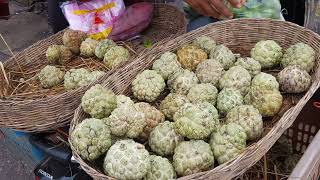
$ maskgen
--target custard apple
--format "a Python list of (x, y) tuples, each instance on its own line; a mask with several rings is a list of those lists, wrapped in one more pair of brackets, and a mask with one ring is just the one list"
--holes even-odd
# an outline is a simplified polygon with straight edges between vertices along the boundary
[(158, 155), (165, 156), (173, 155), (175, 149), (179, 142), (183, 141), (183, 137), (176, 132), (175, 133), (174, 127), (174, 123), (167, 121), (161, 123), (152, 130), (149, 137), (149, 141), (148, 143), (152, 151), (158, 154)]
[(140, 136), (142, 139), (146, 139), (148, 138), (150, 133), (154, 127), (155, 127), (160, 123), (164, 121), (165, 121), (165, 117), (162, 112), (157, 109), (149, 104), (144, 102), (140, 102), (135, 104), (136, 109), (141, 112), (145, 114), (146, 122), (147, 124), (144, 129), (142, 134), (140, 134)]
[(117, 45), (114, 41), (109, 39), (105, 39), (105, 40), (100, 41), (96, 47), (95, 49), (95, 53), (96, 57), (100, 58), (98, 59), (103, 59), (107, 51), (112, 47), (117, 46)]
[(100, 119), (103, 118), (108, 117), (115, 108), (116, 108), (117, 104), (116, 100), (116, 96), (111, 90), (107, 89), (101, 85), (100, 84), (96, 84), (96, 85), (91, 87), (90, 89), (86, 91), (82, 98), (81, 103), (81, 105), (84, 111), (85, 112), (91, 115), (92, 117)]
[(214, 131), (218, 129), (219, 123), (219, 116), (218, 112), (215, 107), (211, 104), (207, 102), (203, 102), (195, 104), (187, 103), (185, 104), (175, 113), (173, 118), (175, 127), (175, 131), (184, 137), (186, 137), (190, 139), (205, 139)]
[(281, 90), (284, 91), (288, 93), (300, 93), (304, 92), (308, 90), (311, 84), (311, 77), (308, 73), (308, 72), (299, 68), (299, 67), (295, 65), (293, 66), (288, 66), (281, 71), (278, 75), (278, 78), (280, 85)]
[(240, 90), (241, 94), (244, 95), (247, 93), (250, 87), (251, 83), (251, 77), (248, 71), (242, 67), (240, 66), (235, 66), (233, 67), (232, 67), (227, 71), (225, 73), (219, 81), (219, 85), (220, 89), (227, 88), (232, 88)]
[(115, 109), (113, 111), (107, 120), (110, 121), (106, 124), (108, 124), (113, 135), (118, 136), (125, 136), (131, 138), (136, 138), (140, 136), (144, 131), (144, 128), (147, 126), (146, 115), (142, 112), (138, 110), (137, 106), (129, 104), (123, 104)]
[(175, 169), (175, 170), (179, 176), (184, 176), (204, 171), (208, 170), (211, 166), (212, 168), (214, 164), (214, 156), (209, 144), (202, 140), (192, 140), (190, 141), (185, 141), (180, 143), (177, 147), (174, 152), (173, 159), (173, 165)]
[(252, 106), (250, 105), (241, 105), (232, 109), (227, 115), (226, 119), (226, 123), (231, 123), (233, 122), (241, 126), (246, 132), (249, 141), (250, 140), (254, 140), (260, 137), (263, 131), (263, 122), (262, 117), (258, 110)]
[(228, 123), (230, 124), (222, 125), (220, 128), (217, 132), (212, 133), (211, 137), (210, 142), (209, 142), (215, 158), (216, 158), (219, 164), (222, 164), (232, 159), (233, 159), (243, 152), (243, 151), (246, 147), (246, 143), (247, 137), (245, 130), (239, 125), (234, 123)]
[(150, 159), (151, 167), (148, 172), (144, 180), (171, 180), (176, 179), (176, 174), (174, 169), (173, 166), (168, 159), (163, 157), (154, 155), (150, 155)]
[(210, 55), (210, 59), (213, 59), (219, 62), (223, 65), (224, 69), (227, 70), (231, 67), (232, 67), (236, 60), (236, 58), (235, 56), (229, 48), (223, 45), (218, 45), (215, 49), (211, 50)]
[(206, 52), (194, 45), (193, 45), (190, 44), (183, 47), (177, 51), (178, 61), (181, 63), (182, 67), (191, 71), (194, 71), (199, 63), (206, 60), (208, 57)]
[(124, 95), (117, 95), (116, 99), (117, 101), (117, 107), (119, 107), (123, 105), (132, 105), (132, 106), (134, 105), (134, 101), (131, 100), (131, 98)]
[(84, 41), (87, 37), (86, 33), (84, 32), (73, 30), (68, 29), (68, 30), (65, 31), (62, 38), (63, 43), (66, 47), (70, 49), (71, 52), (75, 54), (79, 54), (80, 50), (80, 48), (82, 41)]
[(189, 101), (186, 96), (174, 93), (170, 93), (170, 94), (166, 96), (164, 100), (161, 102), (160, 106), (160, 110), (161, 110), (168, 120), (173, 120), (173, 115), (177, 112), (180, 107), (186, 103), (190, 102)]
[(114, 68), (118, 66), (124, 62), (128, 61), (129, 59), (130, 54), (128, 50), (125, 48), (121, 46), (114, 46), (107, 50), (104, 56), (104, 60), (103, 60), (106, 66), (110, 69)]
[(150, 169), (151, 168), (150, 157), (149, 153), (142, 144), (137, 143), (132, 140), (120, 140), (110, 147), (108, 151), (104, 160), (103, 167), (105, 173), (117, 179), (126, 180), (141, 179), (145, 177)]
[(88, 79), (90, 83), (96, 80), (101, 76), (105, 75), (106, 73), (102, 71), (96, 70), (94, 71), (92, 71), (88, 77)]
[(46, 52), (46, 56), (49, 63), (52, 64), (59, 64), (64, 65), (70, 61), (72, 57), (73, 56), (71, 51), (66, 47), (62, 45), (53, 45), (49, 46)]
[(312, 70), (315, 64), (315, 51), (313, 48), (306, 44), (302, 43), (298, 43), (296, 44), (291, 46), (286, 50), (284, 55), (281, 61), (281, 65), (284, 67), (286, 67), (292, 65), (296, 65), (300, 68), (309, 72)]
[(166, 85), (164, 80), (160, 74), (153, 70), (146, 70), (136, 76), (132, 83), (132, 88), (133, 94), (138, 100), (143, 101), (151, 102), (155, 101), (164, 89)]
[(208, 54), (210, 54), (210, 52), (216, 48), (216, 43), (214, 39), (207, 36), (203, 36), (205, 35), (198, 37), (193, 41), (193, 44), (199, 47), (203, 50)]
[(221, 114), (226, 114), (232, 109), (235, 107), (243, 104), (243, 97), (240, 92), (239, 90), (229, 88), (225, 88), (218, 94), (217, 101), (217, 108)]
[(263, 89), (255, 88), (251, 88), (248, 94), (246, 95), (244, 99), (246, 105), (247, 104), (252, 105), (259, 110), (260, 114), (264, 117), (273, 116), (277, 114), (282, 106), (283, 98), (281, 94), (278, 90)]
[(251, 87), (261, 89), (275, 90), (279, 90), (279, 84), (276, 79), (273, 75), (262, 72), (260, 73), (254, 77), (251, 83)]
[(261, 67), (260, 63), (252, 58), (246, 57), (248, 58), (238, 58), (235, 64), (233, 65), (238, 66), (242, 66), (244, 68), (250, 73), (251, 77), (253, 77), (261, 72)]
[(219, 79), (220, 79), (225, 72), (223, 66), (220, 62), (210, 59), (208, 60), (207, 60), (198, 64), (196, 71), (196, 75), (200, 82), (203, 83), (210, 83), (214, 85), (214, 86), (218, 86)]
[(89, 79), (90, 73), (91, 72), (86, 69), (82, 68), (78, 69), (71, 69), (68, 71), (66, 73), (64, 77), (64, 86), (66, 90), (70, 90), (78, 88), (90, 84), (91, 81)]
[(80, 55), (86, 57), (94, 57), (95, 55), (95, 50), (99, 42), (99, 41), (89, 38), (86, 38), (85, 41), (82, 42), (80, 46)]
[(257, 43), (251, 51), (251, 57), (256, 60), (260, 63), (262, 69), (271, 68), (279, 64), (283, 55), (281, 46), (276, 42), (272, 40), (262, 40)]
[(176, 93), (184, 95), (187, 95), (189, 91), (190, 88), (199, 83), (199, 81), (195, 74), (195, 73), (192, 72), (188, 70), (183, 70), (182, 72), (176, 73), (171, 76), (170, 75), (167, 83), (172, 93)]
[(192, 103), (203, 102), (208, 102), (212, 104), (213, 105), (217, 104), (216, 103), (218, 92), (217, 88), (211, 84), (210, 83), (206, 83), (204, 84), (198, 84), (192, 87), (189, 91), (187, 95), (187, 97)]
[(74, 130), (71, 134), (70, 136), (70, 140), (76, 151), (83, 159), (91, 161), (95, 160), (101, 156), (101, 155), (105, 154), (111, 145), (111, 136), (110, 131), (107, 125), (105, 125), (103, 121), (99, 119), (90, 118), (84, 120), (76, 126)]
[(171, 52), (166, 52), (160, 56), (160, 58), (154, 61), (152, 68), (154, 70), (162, 76), (164, 80), (167, 80), (169, 76), (177, 72), (179, 72), (183, 70), (180, 63), (179, 63), (177, 59), (177, 55)]
[(47, 65), (41, 70), (38, 76), (38, 78), (40, 81), (42, 87), (45, 88), (50, 88), (59, 84), (63, 81), (64, 77), (64, 72), (58, 68), (54, 66)]

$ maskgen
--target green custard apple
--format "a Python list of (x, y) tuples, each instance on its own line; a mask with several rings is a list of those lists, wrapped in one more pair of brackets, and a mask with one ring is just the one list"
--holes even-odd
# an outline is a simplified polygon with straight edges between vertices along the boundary
[(144, 176), (144, 180), (171, 180), (176, 179), (176, 174), (174, 169), (173, 166), (168, 159), (163, 157), (154, 155), (150, 155), (150, 159), (151, 167), (148, 172), (146, 176), (145, 178)]
[(162, 102), (161, 100), (160, 109), (168, 120), (173, 120), (173, 115), (174, 117), (175, 112), (177, 112), (180, 107), (186, 103), (190, 102), (186, 96), (174, 93), (171, 93), (167, 95), (163, 101)]
[(48, 65), (41, 70), (38, 76), (38, 78), (42, 87), (45, 88), (50, 88), (58, 85), (62, 82), (64, 78), (64, 74), (65, 74), (61, 69), (54, 66)]
[(162, 76), (164, 80), (167, 80), (169, 76), (174, 74), (183, 70), (178, 60), (177, 55), (171, 52), (166, 52), (160, 56), (160, 58), (154, 61), (152, 68), (154, 70)]
[(250, 87), (251, 83), (251, 78), (250, 74), (247, 70), (240, 66), (233, 66), (235, 67), (231, 67), (228, 71), (227, 70), (219, 81), (219, 87), (220, 89), (227, 88), (232, 88), (240, 90), (241, 94), (244, 95), (247, 93)]
[(236, 61), (236, 57), (230, 49), (224, 45), (217, 45), (215, 49), (211, 50), (210, 55), (209, 54), (210, 59), (213, 59), (219, 62), (223, 65), (224, 69), (227, 70), (234, 65), (235, 61)]
[(153, 70), (146, 70), (136, 76), (132, 83), (132, 88), (133, 94), (138, 100), (143, 101), (152, 102), (156, 100), (164, 89), (166, 85), (164, 80), (160, 74)]
[(219, 80), (225, 72), (222, 64), (218, 61), (212, 59), (208, 59), (208, 60), (202, 62), (198, 64), (196, 71), (196, 73), (195, 71), (197, 77), (201, 83), (210, 83), (217, 87), (218, 87)]
[(108, 127), (102, 120), (93, 118), (89, 118), (84, 120), (76, 126), (74, 130), (70, 135), (70, 140), (75, 149), (75, 150), (84, 160), (93, 161), (97, 159), (106, 153), (111, 145), (111, 136), (110, 131)]
[(224, 114), (225, 115), (233, 108), (243, 104), (244, 102), (243, 96), (241, 94), (239, 90), (229, 88), (225, 88), (218, 94), (217, 101), (217, 108), (220, 114)]

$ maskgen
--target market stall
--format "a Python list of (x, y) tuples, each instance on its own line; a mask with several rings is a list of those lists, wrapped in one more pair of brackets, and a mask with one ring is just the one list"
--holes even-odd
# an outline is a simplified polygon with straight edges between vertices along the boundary
[[(31, 46), (0, 65), (1, 69), (0, 110), (0, 126), (26, 132), (41, 133), (52, 144), (65, 144), (61, 149), (47, 145), (40, 136), (30, 136), (31, 142), (36, 146), (45, 149), (45, 153), (58, 157), (58, 163), (79, 163), (81, 168), (94, 179), (234, 179), (278, 179), (290, 177), (309, 178), (319, 176), (316, 143), (311, 141), (318, 136), (319, 127), (317, 120), (319, 98), (316, 92), (320, 85), (320, 51), (320, 36), (311, 30), (286, 21), (282, 18), (280, 1), (273, 3), (249, 1), (241, 8), (231, 8), (231, 4), (226, 4), (235, 15), (235, 19), (216, 22), (209, 17), (210, 24), (186, 33), (187, 23), (197, 22), (195, 27), (200, 25), (197, 20), (204, 17), (193, 13), (189, 6), (185, 6), (188, 21), (180, 10), (168, 4), (137, 3), (125, 8), (121, 0), (107, 1), (71, 2), (62, 4), (63, 11), (70, 24), (69, 28)], [(35, 169), (41, 174), (44, 162)], [(306, 18), (307, 28), (315, 24)], [(298, 168), (307, 161), (309, 168)], [(307, 158), (312, 153), (313, 160)], [(68, 153), (59, 153), (65, 149)], [(298, 166), (294, 169), (300, 159)]]

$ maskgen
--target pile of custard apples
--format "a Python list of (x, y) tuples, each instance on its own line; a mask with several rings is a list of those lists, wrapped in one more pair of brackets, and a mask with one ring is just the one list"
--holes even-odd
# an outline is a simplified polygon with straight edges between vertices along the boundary
[(80, 55), (80, 56), (85, 58), (84, 63), (90, 58), (94, 58), (99, 61), (103, 61), (104, 65), (109, 69), (112, 69), (129, 60), (130, 53), (127, 49), (122, 46), (117, 45), (114, 41), (107, 39), (99, 41), (89, 38), (86, 33), (79, 31), (69, 29), (65, 31), (62, 37), (63, 45), (51, 45), (47, 48), (46, 55), (48, 65), (43, 68), (40, 72), (38, 76), (40, 83), (43, 88), (51, 88), (56, 86), (64, 82), (64, 87), (67, 91), (76, 89), (80, 87), (85, 86), (96, 80), (96, 79), (105, 74), (104, 72), (96, 70), (97, 71), (91, 71), (85, 68), (72, 68), (65, 72), (65, 65), (67, 68), (69, 64), (74, 58), (72, 57)]
[[(165, 52), (154, 62), (152, 68), (139, 73), (132, 82), (132, 97), (121, 95), (116, 95), (110, 90), (98, 84), (90, 88), (84, 95), (81, 103), (83, 110), (91, 116), (77, 125), (71, 135), (70, 139), (77, 153), (85, 160), (94, 163), (103, 158), (102, 169), (106, 175), (118, 179), (143, 179), (147, 180), (166, 179), (172, 179), (212, 169), (216, 166), (227, 162), (239, 156), (245, 149), (248, 142), (256, 141), (263, 135), (263, 118), (275, 116), (280, 111), (283, 101), (282, 93), (301, 93), (307, 91), (311, 83), (311, 78), (309, 74), (315, 62), (315, 51), (309, 46), (303, 43), (298, 43), (291, 46), (285, 51), (273, 40), (266, 40), (256, 43), (251, 52), (251, 57), (241, 57), (233, 52), (225, 45), (218, 45), (213, 38), (202, 36), (174, 52)], [(282, 67), (277, 76), (266, 73), (269, 69)]]

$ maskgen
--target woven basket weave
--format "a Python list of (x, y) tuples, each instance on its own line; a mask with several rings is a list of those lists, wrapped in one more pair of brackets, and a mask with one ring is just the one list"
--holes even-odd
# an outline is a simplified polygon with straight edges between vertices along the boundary
[[(249, 55), (250, 49), (260, 40), (269, 39), (273, 39), (280, 43), (283, 48), (287, 48), (291, 45), (301, 41), (308, 44), (315, 49), (317, 53), (316, 58), (316, 66), (312, 73), (313, 83), (308, 92), (303, 97), (300, 95), (285, 95), (285, 102), (278, 115), (273, 118), (273, 122), (267, 126), (264, 125), (265, 131), (262, 138), (257, 142), (254, 142), (247, 147), (242, 154), (235, 159), (226, 163), (216, 167), (210, 171), (193, 174), (188, 176), (182, 177), (179, 179), (230, 179), (244, 173), (247, 169), (255, 164), (272, 146), (286, 129), (290, 127), (301, 110), (308, 100), (320, 85), (319, 81), (320, 75), (320, 37), (313, 32), (297, 25), (288, 22), (263, 19), (237, 19), (214, 23), (191, 32), (169, 41), (160, 43), (153, 50), (138, 58), (133, 62), (121, 68), (102, 83), (104, 86), (112, 90), (117, 94), (131, 95), (131, 83), (137, 74), (151, 67), (153, 62), (163, 53), (167, 51), (174, 51), (183, 45), (191, 42), (197, 37), (201, 35), (206, 35), (215, 39), (219, 44), (223, 43), (236, 53), (240, 53), (244, 56)], [(85, 171), (95, 179), (106, 179), (111, 178), (101, 172), (103, 172), (100, 167), (96, 167), (92, 164), (85, 161), (73, 150), (75, 150), (70, 142), (73, 151), (73, 155)], [(79, 105), (76, 111), (70, 127), (70, 133), (74, 130), (75, 126), (88, 116)], [(298, 99), (296, 102), (292, 101)]]
[[(33, 132), (38, 132), (51, 130), (65, 125), (69, 123), (73, 116), (74, 111), (78, 106), (82, 95), (90, 86), (83, 87), (76, 90), (42, 98), (30, 98), (14, 97), (6, 95), (7, 87), (8, 89), (6, 78), (9, 76), (5, 76), (6, 72), (13, 71), (19, 71), (21, 66), (24, 72), (28, 72), (37, 65), (40, 69), (46, 65), (46, 60), (45, 53), (48, 47), (53, 44), (62, 44), (62, 39), (63, 31), (62, 31), (44, 40), (40, 41), (6, 61), (2, 66), (0, 61), (0, 127), (7, 127), (22, 131)], [(155, 14), (152, 22), (149, 28), (142, 34), (142, 38), (125, 43), (133, 49), (138, 54), (142, 53), (147, 50), (142, 44), (141, 40), (146, 39), (150, 40), (154, 43), (169, 38), (173, 38), (186, 32), (186, 20), (183, 13), (174, 7), (166, 4), (155, 4)], [(112, 70), (92, 84), (100, 83), (116, 70)], [(131, 60), (135, 58), (132, 56)]]

